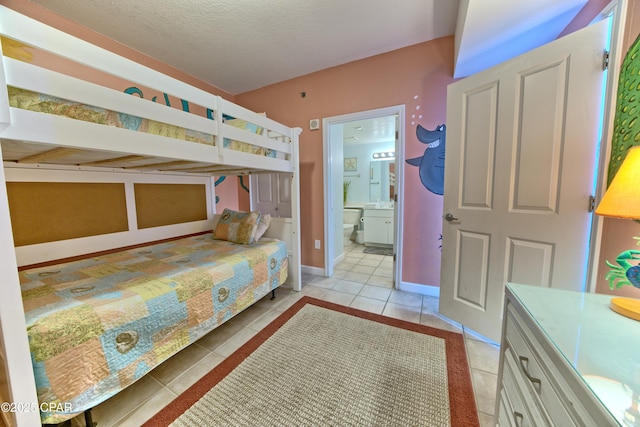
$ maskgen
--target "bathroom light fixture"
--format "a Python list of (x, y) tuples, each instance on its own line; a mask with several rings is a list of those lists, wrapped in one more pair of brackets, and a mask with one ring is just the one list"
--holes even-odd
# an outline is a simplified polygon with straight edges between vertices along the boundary
[(385, 152), (373, 152), (372, 156), (374, 160), (388, 160), (395, 159), (395, 152), (393, 151), (389, 151)]

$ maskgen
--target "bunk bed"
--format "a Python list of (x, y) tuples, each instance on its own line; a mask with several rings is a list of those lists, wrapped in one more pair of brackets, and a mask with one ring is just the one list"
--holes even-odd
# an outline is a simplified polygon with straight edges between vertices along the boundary
[[(295, 290), (300, 290), (298, 139), (301, 129), (287, 127), (266, 117), (53, 28), (0, 5), (1, 66), (0, 71), (0, 180), (0, 284), (4, 298), (0, 299), (0, 351), (7, 382), (0, 386), (0, 399), (13, 405), (3, 415), (9, 424), (59, 423), (91, 408), (125, 388), (166, 359), (281, 285), (288, 278)], [(215, 176), (282, 172), (291, 174), (292, 218), (270, 218), (257, 212), (215, 211)], [(95, 231), (59, 236), (53, 234), (40, 241), (25, 236), (39, 217), (38, 230), (52, 230), (66, 218), (46, 220), (24, 210), (16, 214), (19, 199), (45, 203), (45, 218), (51, 202), (94, 205)], [(53, 189), (69, 185), (79, 191), (73, 201), (59, 200)], [(56, 66), (46, 67), (32, 62), (33, 51), (56, 58)], [(156, 199), (167, 202), (167, 194), (179, 194), (178, 206), (153, 205)], [(166, 105), (149, 100), (148, 93), (160, 94)], [(198, 208), (185, 208), (189, 197), (199, 202)], [(77, 229), (72, 218), (65, 228)], [(164, 219), (166, 209), (175, 217)], [(170, 323), (160, 323), (162, 317), (170, 318)]]

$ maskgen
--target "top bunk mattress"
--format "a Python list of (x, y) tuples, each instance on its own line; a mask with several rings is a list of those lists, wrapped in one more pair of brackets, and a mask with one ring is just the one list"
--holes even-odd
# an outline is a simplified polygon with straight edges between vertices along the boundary
[(163, 361), (257, 301), (286, 280), (288, 263), (286, 243), (273, 239), (263, 239), (250, 245), (242, 245), (214, 239), (212, 234), (203, 234), (52, 266), (28, 269), (19, 272), (30, 347), (39, 401), (43, 403), (62, 402), (72, 409), (71, 413), (42, 413), (44, 423), (58, 423), (98, 404), (134, 382)]

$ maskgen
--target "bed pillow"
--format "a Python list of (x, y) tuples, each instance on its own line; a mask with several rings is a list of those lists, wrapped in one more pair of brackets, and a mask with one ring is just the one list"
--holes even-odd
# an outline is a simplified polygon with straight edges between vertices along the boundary
[(271, 221), (271, 217), (270, 214), (260, 215), (260, 220), (256, 230), (255, 241), (258, 241), (265, 233), (269, 226)]
[(236, 211), (225, 208), (216, 225), (214, 231), (214, 239), (223, 240), (241, 244), (250, 244), (254, 241), (260, 217), (259, 211), (246, 212)]

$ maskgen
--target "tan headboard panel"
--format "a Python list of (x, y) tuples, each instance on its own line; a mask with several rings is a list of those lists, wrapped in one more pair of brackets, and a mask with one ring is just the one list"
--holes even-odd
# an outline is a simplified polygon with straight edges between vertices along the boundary
[(128, 230), (128, 224), (124, 183), (75, 183), (53, 182), (7, 182), (8, 196), (15, 246), (21, 246), (119, 232)]
[(207, 220), (206, 189), (205, 184), (134, 184), (137, 220), (139, 229), (203, 220)]

